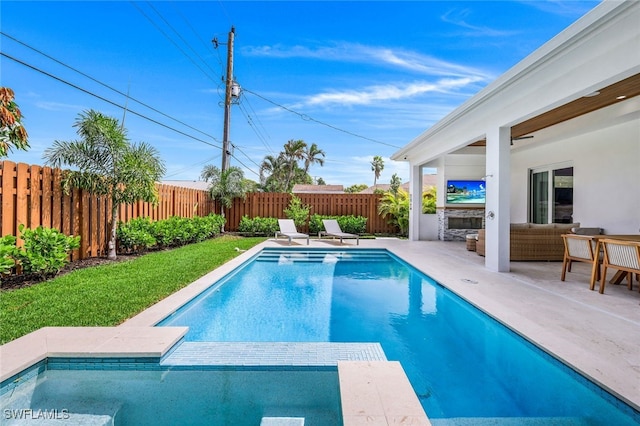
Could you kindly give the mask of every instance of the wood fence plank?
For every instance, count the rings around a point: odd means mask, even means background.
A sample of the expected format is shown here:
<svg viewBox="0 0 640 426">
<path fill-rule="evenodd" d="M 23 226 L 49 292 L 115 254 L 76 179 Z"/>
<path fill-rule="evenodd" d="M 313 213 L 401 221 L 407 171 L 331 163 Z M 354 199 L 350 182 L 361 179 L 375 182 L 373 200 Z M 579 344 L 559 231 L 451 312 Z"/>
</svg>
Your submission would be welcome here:
<svg viewBox="0 0 640 426">
<path fill-rule="evenodd" d="M 51 211 L 52 207 L 53 189 L 52 191 L 53 180 L 52 169 L 49 167 L 42 167 L 42 187 L 41 218 L 41 222 L 43 227 L 52 228 L 52 213 Z"/>
<path fill-rule="evenodd" d="M 29 196 L 30 194 L 29 202 L 30 210 L 28 227 L 32 229 L 41 225 L 41 218 L 42 208 L 41 204 L 42 196 L 42 184 L 41 167 L 33 164 L 29 169 Z"/>
<path fill-rule="evenodd" d="M 1 225 L 2 229 L 1 236 L 12 235 L 16 236 L 15 203 L 15 179 L 14 181 L 16 164 L 9 161 L 3 161 L 2 166 L 1 184 L 2 198 L 2 212 Z"/>
<path fill-rule="evenodd" d="M 29 223 L 28 217 L 30 212 L 28 208 L 28 190 L 29 166 L 24 163 L 18 163 L 16 169 L 16 219 L 15 217 L 16 226 L 22 224 L 28 227 Z"/>
</svg>

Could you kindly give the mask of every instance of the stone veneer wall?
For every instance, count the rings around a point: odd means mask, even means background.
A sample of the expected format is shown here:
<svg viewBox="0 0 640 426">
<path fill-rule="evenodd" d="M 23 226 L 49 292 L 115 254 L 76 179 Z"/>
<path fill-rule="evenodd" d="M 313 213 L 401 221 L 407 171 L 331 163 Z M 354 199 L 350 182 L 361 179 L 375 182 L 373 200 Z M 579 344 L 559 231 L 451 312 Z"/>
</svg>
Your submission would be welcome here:
<svg viewBox="0 0 640 426">
<path fill-rule="evenodd" d="M 478 229 L 448 229 L 448 221 L 449 217 L 482 217 L 482 228 L 485 228 L 485 208 L 444 208 L 437 210 L 438 222 L 438 239 L 444 241 L 465 241 L 466 235 L 477 233 Z"/>
</svg>

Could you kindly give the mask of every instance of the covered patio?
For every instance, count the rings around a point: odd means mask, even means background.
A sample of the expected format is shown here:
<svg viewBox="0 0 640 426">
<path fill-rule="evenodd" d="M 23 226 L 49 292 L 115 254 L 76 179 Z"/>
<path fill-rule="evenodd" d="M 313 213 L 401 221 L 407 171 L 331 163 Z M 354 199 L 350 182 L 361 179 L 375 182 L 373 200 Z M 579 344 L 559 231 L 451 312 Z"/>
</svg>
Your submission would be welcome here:
<svg viewBox="0 0 640 426">
<path fill-rule="evenodd" d="M 528 268 L 510 261 L 510 227 L 512 223 L 574 223 L 578 226 L 603 228 L 606 234 L 640 234 L 640 88 L 640 3 L 633 1 L 609 1 L 605 0 L 581 19 L 534 52 L 393 155 L 392 159 L 410 162 L 411 204 L 409 238 L 415 241 L 432 232 L 423 232 L 425 219 L 421 213 L 421 179 L 424 168 L 436 168 L 438 179 L 438 224 L 432 225 L 442 227 L 452 206 L 445 197 L 448 180 L 472 180 L 486 183 L 486 202 L 463 206 L 481 219 L 481 227 L 486 228 L 486 257 L 479 259 L 491 271 L 509 272 L 513 268 Z M 570 195 L 570 203 L 561 207 L 552 193 L 559 188 Z M 442 239 L 442 232 L 434 232 Z"/>
</svg>

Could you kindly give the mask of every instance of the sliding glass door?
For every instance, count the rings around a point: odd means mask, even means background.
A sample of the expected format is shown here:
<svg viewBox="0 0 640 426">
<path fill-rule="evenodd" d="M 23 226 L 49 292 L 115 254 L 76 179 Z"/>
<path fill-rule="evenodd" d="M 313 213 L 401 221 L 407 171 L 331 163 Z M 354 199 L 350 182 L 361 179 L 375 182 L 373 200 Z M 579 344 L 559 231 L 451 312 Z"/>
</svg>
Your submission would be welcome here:
<svg viewBox="0 0 640 426">
<path fill-rule="evenodd" d="M 549 167 L 530 170 L 529 188 L 530 186 L 530 204 L 529 221 L 533 223 L 573 223 L 573 167 Z"/>
</svg>

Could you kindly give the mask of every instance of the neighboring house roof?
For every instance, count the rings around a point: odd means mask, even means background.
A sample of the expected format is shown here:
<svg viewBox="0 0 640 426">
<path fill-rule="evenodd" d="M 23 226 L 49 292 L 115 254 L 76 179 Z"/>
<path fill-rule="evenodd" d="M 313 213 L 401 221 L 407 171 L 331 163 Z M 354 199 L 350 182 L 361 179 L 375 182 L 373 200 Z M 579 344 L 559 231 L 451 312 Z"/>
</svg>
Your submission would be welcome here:
<svg viewBox="0 0 640 426">
<path fill-rule="evenodd" d="M 161 184 L 186 188 L 202 190 L 207 190 L 209 185 L 207 182 L 201 181 L 177 180 L 165 180 L 160 182 Z"/>
<path fill-rule="evenodd" d="M 315 185 L 295 184 L 292 190 L 293 193 L 316 193 L 320 194 L 337 193 L 341 194 L 344 193 L 344 189 L 343 185 Z"/>
<path fill-rule="evenodd" d="M 437 180 L 437 175 L 431 174 L 423 175 L 422 182 L 424 191 L 431 187 L 436 186 Z M 390 184 L 376 184 L 375 186 L 371 186 L 359 192 L 362 194 L 370 194 L 375 192 L 376 190 L 385 192 L 390 190 Z M 409 192 L 410 182 L 405 182 L 401 186 L 405 191 Z"/>
</svg>

